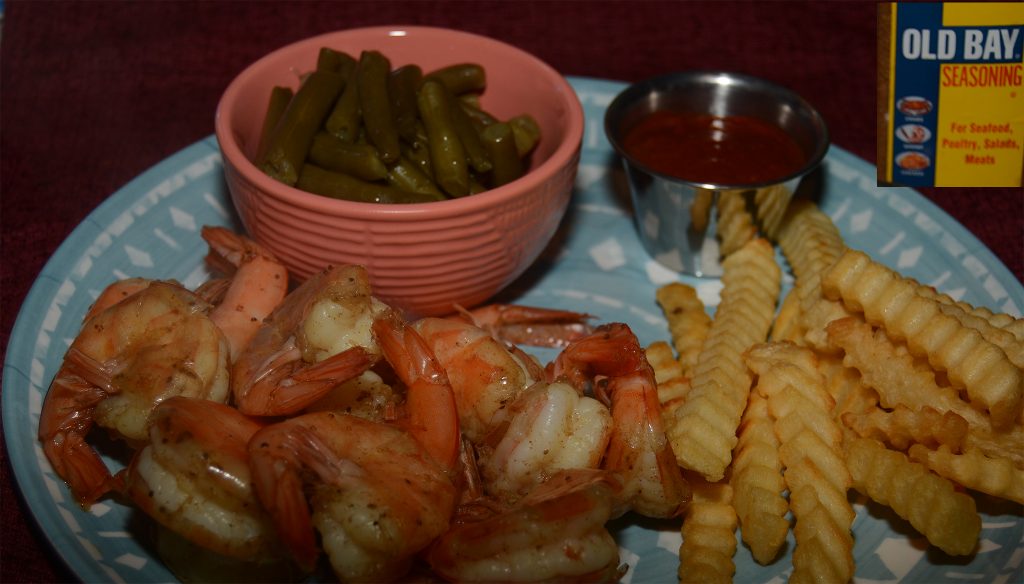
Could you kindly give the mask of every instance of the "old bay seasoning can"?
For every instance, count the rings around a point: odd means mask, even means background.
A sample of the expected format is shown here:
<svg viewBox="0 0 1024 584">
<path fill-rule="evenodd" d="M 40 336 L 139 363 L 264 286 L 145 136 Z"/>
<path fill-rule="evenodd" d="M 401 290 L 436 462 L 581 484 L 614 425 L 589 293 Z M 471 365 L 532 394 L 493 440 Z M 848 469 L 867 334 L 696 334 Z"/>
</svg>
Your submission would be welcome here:
<svg viewBox="0 0 1024 584">
<path fill-rule="evenodd" d="M 883 3 L 878 5 L 879 80 L 878 89 L 878 184 L 917 186 L 998 187 L 1021 186 L 1024 166 L 1024 2 L 951 2 L 947 3 Z"/>
</svg>

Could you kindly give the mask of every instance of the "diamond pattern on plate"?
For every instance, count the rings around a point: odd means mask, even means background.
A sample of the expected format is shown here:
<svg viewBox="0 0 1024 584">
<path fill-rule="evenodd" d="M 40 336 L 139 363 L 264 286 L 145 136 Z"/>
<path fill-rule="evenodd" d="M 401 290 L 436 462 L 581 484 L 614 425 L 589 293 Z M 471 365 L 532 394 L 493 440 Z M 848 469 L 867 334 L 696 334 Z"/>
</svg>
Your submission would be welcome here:
<svg viewBox="0 0 1024 584">
<path fill-rule="evenodd" d="M 585 190 L 604 178 L 608 175 L 609 171 L 607 167 L 590 164 L 581 164 L 578 170 L 575 183 L 577 188 L 581 190 Z"/>
<path fill-rule="evenodd" d="M 141 268 L 150 268 L 154 267 L 154 263 L 151 254 L 145 251 L 130 245 L 125 245 L 124 249 L 132 265 Z"/>
<path fill-rule="evenodd" d="M 915 266 L 921 257 L 924 248 L 920 246 L 915 246 L 902 250 L 897 261 L 897 267 L 900 269 L 904 269 Z"/>
<path fill-rule="evenodd" d="M 175 206 L 171 206 L 169 212 L 172 223 L 175 227 L 192 232 L 197 231 L 197 223 L 194 215 Z"/>
<path fill-rule="evenodd" d="M 870 227 L 874 214 L 873 209 L 870 208 L 854 214 L 850 216 L 849 231 L 852 233 L 860 233 L 865 231 Z"/>
<path fill-rule="evenodd" d="M 649 260 L 644 263 L 644 268 L 648 278 L 651 283 L 657 286 L 661 286 L 678 280 L 678 273 L 668 269 L 657 261 Z"/>
<path fill-rule="evenodd" d="M 113 560 L 119 564 L 127 566 L 137 570 L 144 569 L 148 562 L 148 559 L 131 553 L 125 553 Z"/>
<path fill-rule="evenodd" d="M 614 238 L 609 238 L 591 247 L 589 251 L 590 256 L 600 269 L 607 271 L 611 271 L 626 264 L 626 259 L 625 252 L 620 242 Z"/>
</svg>

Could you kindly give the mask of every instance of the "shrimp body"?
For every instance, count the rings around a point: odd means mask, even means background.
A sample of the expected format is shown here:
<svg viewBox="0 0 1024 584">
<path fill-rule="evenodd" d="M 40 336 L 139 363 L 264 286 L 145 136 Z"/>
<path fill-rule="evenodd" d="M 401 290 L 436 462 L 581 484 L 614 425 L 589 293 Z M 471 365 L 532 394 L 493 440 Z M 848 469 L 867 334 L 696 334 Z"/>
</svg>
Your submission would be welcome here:
<svg viewBox="0 0 1024 584">
<path fill-rule="evenodd" d="M 514 501 L 549 479 L 552 474 L 565 469 L 598 468 L 612 433 L 612 418 L 606 406 L 595 399 L 581 395 L 569 384 L 540 382 L 530 387 L 506 410 L 503 417 L 507 422 L 497 425 L 500 438 L 492 449 L 484 445 L 479 448 L 481 460 L 480 471 L 488 493 L 505 501 Z"/>
<path fill-rule="evenodd" d="M 202 236 L 209 246 L 208 263 L 228 275 L 230 279 L 210 316 L 225 334 L 230 344 L 232 361 L 245 349 L 265 319 L 280 303 L 287 293 L 288 281 L 287 269 L 269 252 L 250 239 L 224 228 L 205 226 L 202 230 Z"/>
<path fill-rule="evenodd" d="M 455 395 L 461 429 L 466 437 L 473 443 L 481 441 L 491 428 L 496 414 L 508 406 L 529 386 L 542 378 L 543 372 L 521 354 L 511 351 L 498 341 L 487 331 L 474 325 L 456 320 L 437 318 L 425 318 L 415 322 L 413 326 L 426 341 L 446 372 Z"/>
<path fill-rule="evenodd" d="M 638 341 L 627 325 L 619 323 L 600 326 L 590 335 L 568 346 L 550 367 L 552 378 L 569 380 L 579 388 L 585 380 L 598 376 L 602 378 L 597 385 L 599 393 L 608 395 L 611 405 L 612 431 L 601 467 L 620 475 L 624 483 L 619 499 L 621 506 L 651 517 L 671 517 L 680 514 L 691 495 L 689 486 L 683 477 L 665 433 L 653 370 L 648 362 Z"/>
<path fill-rule="evenodd" d="M 70 347 L 48 391 L 41 411 L 38 435 L 46 455 L 57 474 L 66 481 L 79 503 L 85 507 L 117 485 L 99 456 L 85 440 L 94 424 L 109 429 L 112 434 L 135 445 L 147 440 L 147 419 L 154 406 L 166 399 L 179 395 L 224 402 L 228 395 L 228 345 L 222 333 L 207 315 L 209 306 L 188 290 L 174 283 L 153 281 L 143 289 L 106 308 L 87 322 Z"/>
<path fill-rule="evenodd" d="M 412 556 L 446 530 L 455 505 L 456 489 L 444 470 L 411 435 L 398 428 L 344 414 L 316 411 L 262 429 L 249 444 L 258 495 L 273 517 L 282 540 L 299 565 L 310 570 L 318 557 L 314 529 L 320 532 L 322 544 L 340 580 L 392 580 L 405 574 Z"/>
<path fill-rule="evenodd" d="M 359 266 L 330 267 L 313 276 L 289 294 L 264 322 L 232 367 L 232 390 L 236 405 L 242 412 L 252 415 L 288 415 L 299 411 L 325 396 L 338 384 L 361 374 L 378 358 L 380 353 L 371 331 L 373 321 L 391 309 L 371 295 L 368 274 Z"/>
<path fill-rule="evenodd" d="M 459 495 L 454 481 L 460 441 L 453 395 L 442 370 L 422 338 L 412 329 L 390 318 L 374 323 L 384 355 L 408 391 L 399 423 L 392 425 L 335 412 L 312 412 L 261 429 L 249 443 L 257 494 L 274 519 L 278 533 L 294 559 L 302 567 L 311 570 L 318 556 L 315 534 L 317 530 L 334 572 L 341 581 L 389 581 L 405 576 L 414 556 L 447 530 Z"/>
<path fill-rule="evenodd" d="M 462 582 L 542 582 L 551 581 L 604 582 L 618 581 L 624 572 L 619 566 L 619 547 L 605 527 L 613 512 L 613 497 L 620 486 L 614 476 L 600 471 L 576 470 L 560 472 L 538 487 L 514 507 L 484 519 L 455 525 L 430 547 L 426 559 L 434 571 L 447 580 Z"/>
<path fill-rule="evenodd" d="M 268 559 L 280 555 L 279 546 L 269 516 L 263 510 L 252 488 L 247 445 L 250 438 L 262 426 L 231 407 L 206 400 L 175 397 L 162 402 L 151 414 L 150 442 L 137 453 L 124 473 L 125 492 L 140 509 L 171 530 L 197 545 L 229 557 L 250 561 Z"/>
<path fill-rule="evenodd" d="M 139 277 L 118 280 L 107 286 L 90 307 L 82 321 L 84 323 L 91 319 L 111 306 L 121 301 L 130 296 L 147 288 L 152 281 L 148 279 Z"/>
</svg>

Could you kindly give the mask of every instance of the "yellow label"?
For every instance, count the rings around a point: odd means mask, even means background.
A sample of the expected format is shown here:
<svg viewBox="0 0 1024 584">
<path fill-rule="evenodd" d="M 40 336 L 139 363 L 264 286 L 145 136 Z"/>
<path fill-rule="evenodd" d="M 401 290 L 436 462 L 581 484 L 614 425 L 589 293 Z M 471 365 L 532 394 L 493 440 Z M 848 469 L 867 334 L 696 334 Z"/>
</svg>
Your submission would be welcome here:
<svg viewBox="0 0 1024 584">
<path fill-rule="evenodd" d="M 1020 186 L 1024 172 L 1024 3 L 896 3 L 886 6 L 891 28 L 879 37 L 887 43 L 888 71 L 888 102 L 882 110 L 886 118 L 885 150 L 878 162 L 881 181 L 912 186 Z"/>
</svg>

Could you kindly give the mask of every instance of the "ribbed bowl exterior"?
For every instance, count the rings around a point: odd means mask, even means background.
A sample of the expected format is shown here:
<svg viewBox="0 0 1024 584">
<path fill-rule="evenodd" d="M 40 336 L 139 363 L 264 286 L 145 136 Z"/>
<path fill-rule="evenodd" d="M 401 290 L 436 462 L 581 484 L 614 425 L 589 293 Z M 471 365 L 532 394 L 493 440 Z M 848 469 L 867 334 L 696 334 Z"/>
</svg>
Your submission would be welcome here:
<svg viewBox="0 0 1024 584">
<path fill-rule="evenodd" d="M 330 33 L 285 47 L 250 66 L 229 86 L 217 110 L 217 135 L 223 155 L 226 181 L 234 204 L 249 235 L 280 258 L 299 281 L 329 265 L 360 264 L 368 269 L 376 296 L 414 316 L 449 314 L 456 305 L 468 308 L 484 302 L 510 284 L 533 263 L 555 233 L 569 203 L 578 166 L 584 114 L 575 93 L 562 76 L 529 54 L 494 40 L 458 31 L 419 27 L 378 27 Z M 272 85 L 297 84 L 294 73 L 311 70 L 321 45 L 357 54 L 364 49 L 378 49 L 390 58 L 394 67 L 407 63 L 419 64 L 425 71 L 456 62 L 480 62 L 488 71 L 488 86 L 482 100 L 483 107 L 502 119 L 528 112 L 541 126 L 542 140 L 532 157 L 531 171 L 520 179 L 490 191 L 454 200 L 414 205 L 379 205 L 336 200 L 299 191 L 270 179 L 249 162 Z"/>
</svg>

